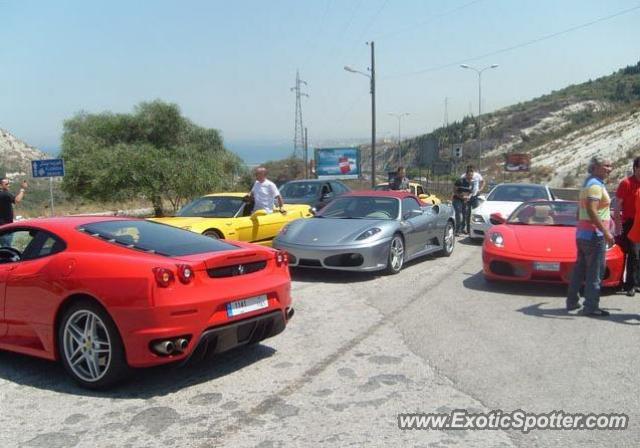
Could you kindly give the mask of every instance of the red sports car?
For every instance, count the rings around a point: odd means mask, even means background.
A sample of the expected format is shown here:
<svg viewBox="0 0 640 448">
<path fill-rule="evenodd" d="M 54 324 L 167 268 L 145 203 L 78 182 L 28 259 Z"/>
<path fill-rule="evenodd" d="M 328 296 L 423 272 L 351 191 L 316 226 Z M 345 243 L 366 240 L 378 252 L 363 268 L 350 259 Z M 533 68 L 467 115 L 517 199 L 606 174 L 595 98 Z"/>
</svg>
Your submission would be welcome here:
<svg viewBox="0 0 640 448">
<path fill-rule="evenodd" d="M 578 203 L 570 201 L 535 201 L 522 203 L 507 219 L 496 214 L 491 216 L 492 225 L 486 235 L 483 244 L 483 272 L 487 280 L 527 281 L 561 283 L 568 283 L 577 257 L 575 238 Z M 606 269 L 602 286 L 613 287 L 621 284 L 624 267 L 624 254 L 619 246 L 615 245 L 607 249 L 606 258 Z"/>
<path fill-rule="evenodd" d="M 0 227 L 0 348 L 53 360 L 60 359 L 68 372 L 79 384 L 91 388 L 104 388 L 123 378 L 130 367 L 152 366 L 223 351 L 244 344 L 254 343 L 282 332 L 293 314 L 286 254 L 272 249 L 236 242 L 219 241 L 184 230 L 144 220 L 105 217 L 65 217 L 18 222 Z"/>
</svg>

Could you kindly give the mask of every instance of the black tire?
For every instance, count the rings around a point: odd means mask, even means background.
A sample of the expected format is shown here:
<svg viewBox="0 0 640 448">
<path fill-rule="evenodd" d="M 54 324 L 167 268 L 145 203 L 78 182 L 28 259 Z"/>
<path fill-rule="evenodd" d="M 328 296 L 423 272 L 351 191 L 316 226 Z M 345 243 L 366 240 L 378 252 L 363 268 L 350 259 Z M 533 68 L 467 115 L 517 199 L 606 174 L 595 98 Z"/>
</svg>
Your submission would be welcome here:
<svg viewBox="0 0 640 448">
<path fill-rule="evenodd" d="M 405 251 L 404 240 L 399 234 L 395 234 L 392 239 L 389 245 L 389 250 L 387 258 L 387 266 L 385 270 L 386 274 L 392 275 L 396 274 L 400 272 L 404 264 L 404 257 Z"/>
<path fill-rule="evenodd" d="M 130 369 L 126 361 L 126 357 L 122 340 L 113 320 L 103 308 L 91 300 L 84 300 L 75 303 L 65 310 L 57 330 L 58 350 L 63 366 L 72 379 L 83 387 L 90 389 L 103 389 L 113 385 L 125 378 Z M 78 331 L 84 322 L 84 333 Z M 93 334 L 89 334 L 88 328 L 94 328 Z M 79 359 L 72 353 L 81 353 Z M 92 326 L 89 319 L 93 319 L 94 325 Z"/>
<path fill-rule="evenodd" d="M 451 221 L 447 221 L 444 231 L 442 242 L 442 250 L 440 251 L 440 255 L 445 257 L 449 257 L 453 252 L 455 244 L 455 236 L 454 225 Z"/>
<path fill-rule="evenodd" d="M 214 239 L 221 239 L 222 237 L 219 231 L 218 231 L 214 229 L 209 229 L 205 231 L 204 230 L 203 235 Z"/>
</svg>

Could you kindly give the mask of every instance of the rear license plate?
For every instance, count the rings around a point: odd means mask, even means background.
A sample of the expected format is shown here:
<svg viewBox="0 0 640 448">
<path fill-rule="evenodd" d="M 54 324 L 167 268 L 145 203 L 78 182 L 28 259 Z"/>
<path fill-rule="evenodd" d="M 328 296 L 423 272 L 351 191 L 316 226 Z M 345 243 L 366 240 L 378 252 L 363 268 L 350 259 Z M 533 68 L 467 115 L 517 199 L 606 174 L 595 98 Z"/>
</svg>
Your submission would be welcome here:
<svg viewBox="0 0 640 448">
<path fill-rule="evenodd" d="M 268 302 L 267 295 L 261 295 L 261 296 L 249 298 L 228 303 L 226 307 L 227 307 L 227 311 L 228 317 L 234 317 L 246 313 L 266 308 L 268 307 Z"/>
<path fill-rule="evenodd" d="M 560 263 L 558 262 L 534 262 L 533 265 L 534 270 L 541 271 L 547 271 L 556 272 L 560 271 Z"/>
</svg>

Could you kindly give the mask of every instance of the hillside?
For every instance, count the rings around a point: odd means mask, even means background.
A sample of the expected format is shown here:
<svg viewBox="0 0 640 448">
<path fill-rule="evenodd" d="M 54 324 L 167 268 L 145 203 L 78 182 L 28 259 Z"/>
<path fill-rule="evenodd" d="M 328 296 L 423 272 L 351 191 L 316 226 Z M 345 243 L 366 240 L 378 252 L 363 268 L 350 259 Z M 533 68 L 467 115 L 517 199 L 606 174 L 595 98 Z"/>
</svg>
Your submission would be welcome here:
<svg viewBox="0 0 640 448">
<path fill-rule="evenodd" d="M 482 169 L 490 180 L 519 179 L 546 183 L 558 187 L 575 187 L 585 174 L 586 164 L 591 156 L 598 154 L 611 158 L 615 166 L 610 181 L 615 182 L 626 174 L 630 167 L 630 160 L 640 153 L 640 62 L 607 76 L 568 87 L 529 101 L 521 103 L 481 116 L 480 124 L 474 116 L 437 129 L 430 133 L 402 142 L 404 156 L 403 163 L 408 166 L 428 166 L 451 159 L 448 149 L 454 143 L 464 143 L 464 158 L 458 164 L 476 163 L 479 150 L 482 144 Z M 530 153 L 532 157 L 531 173 L 503 173 L 504 153 Z M 397 145 L 381 155 L 379 166 L 395 166 L 397 162 Z"/>
</svg>

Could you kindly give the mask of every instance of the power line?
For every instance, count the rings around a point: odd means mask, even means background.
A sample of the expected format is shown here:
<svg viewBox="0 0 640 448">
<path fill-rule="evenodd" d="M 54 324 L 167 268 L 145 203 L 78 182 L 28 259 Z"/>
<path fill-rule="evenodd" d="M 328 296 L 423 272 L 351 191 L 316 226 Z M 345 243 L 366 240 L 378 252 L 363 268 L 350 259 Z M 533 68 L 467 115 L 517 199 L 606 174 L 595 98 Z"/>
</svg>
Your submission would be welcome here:
<svg viewBox="0 0 640 448">
<path fill-rule="evenodd" d="M 452 9 L 432 16 L 427 19 L 409 26 L 403 28 L 396 31 L 392 31 L 381 35 L 375 38 L 376 40 L 380 40 L 406 32 L 418 27 L 423 26 L 432 22 L 436 21 L 436 20 L 454 13 L 480 2 L 484 0 L 474 0 L 469 2 Z"/>
<path fill-rule="evenodd" d="M 606 16 L 553 33 L 546 35 L 527 41 L 477 56 L 463 59 L 453 62 L 420 70 L 401 74 L 393 75 L 381 78 L 381 80 L 387 80 L 407 77 L 441 70 L 447 68 L 457 66 L 463 63 L 474 61 L 497 55 L 547 40 L 581 29 L 627 14 L 640 9 L 640 5 Z"/>
</svg>

